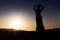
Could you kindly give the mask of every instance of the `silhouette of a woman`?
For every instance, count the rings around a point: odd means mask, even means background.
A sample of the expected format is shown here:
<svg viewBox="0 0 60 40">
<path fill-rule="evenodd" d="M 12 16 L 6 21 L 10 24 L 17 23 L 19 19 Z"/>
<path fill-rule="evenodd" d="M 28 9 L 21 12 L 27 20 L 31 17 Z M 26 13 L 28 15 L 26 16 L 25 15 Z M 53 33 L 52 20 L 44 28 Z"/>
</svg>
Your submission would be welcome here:
<svg viewBox="0 0 60 40">
<path fill-rule="evenodd" d="M 44 8 L 43 5 L 37 4 L 32 8 L 34 8 L 36 15 L 36 25 L 37 23 L 36 27 L 37 25 L 36 31 L 39 32 L 44 32 L 45 30 L 43 24 L 41 13 L 41 12 Z"/>
</svg>

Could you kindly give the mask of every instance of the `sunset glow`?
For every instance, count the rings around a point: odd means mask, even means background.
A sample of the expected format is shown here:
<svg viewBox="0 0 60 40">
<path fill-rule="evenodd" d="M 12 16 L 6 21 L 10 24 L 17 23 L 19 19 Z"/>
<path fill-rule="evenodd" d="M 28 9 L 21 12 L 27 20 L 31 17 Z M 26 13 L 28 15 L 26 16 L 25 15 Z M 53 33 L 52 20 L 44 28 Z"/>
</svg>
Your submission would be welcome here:
<svg viewBox="0 0 60 40">
<path fill-rule="evenodd" d="M 12 28 L 18 30 L 22 27 L 23 24 L 22 21 L 21 21 L 17 19 L 11 19 L 10 26 Z"/>
<path fill-rule="evenodd" d="M 35 24 L 34 22 L 36 21 L 33 21 L 33 19 L 30 19 L 30 17 L 26 15 L 25 15 L 21 12 L 12 12 L 9 14 L 7 14 L 1 17 L 1 23 L 0 28 L 7 29 L 19 30 L 30 31 L 35 31 L 35 27 L 36 29 Z M 31 22 L 32 20 L 33 22 Z M 21 13 L 23 14 L 20 14 Z M 7 15 L 8 15 L 8 16 L 7 17 Z"/>
</svg>

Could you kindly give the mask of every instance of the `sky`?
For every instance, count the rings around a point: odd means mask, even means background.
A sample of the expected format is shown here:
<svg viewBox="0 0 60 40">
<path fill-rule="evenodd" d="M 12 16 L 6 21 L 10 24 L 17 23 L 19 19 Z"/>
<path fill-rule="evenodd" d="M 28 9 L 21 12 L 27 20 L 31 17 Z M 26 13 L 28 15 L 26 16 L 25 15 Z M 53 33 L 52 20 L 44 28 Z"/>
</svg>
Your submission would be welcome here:
<svg viewBox="0 0 60 40">
<path fill-rule="evenodd" d="M 22 25 L 23 24 L 23 27 L 20 29 L 29 30 L 29 31 L 35 31 L 36 30 L 36 20 L 35 20 L 35 13 L 33 7 L 35 4 L 42 4 L 44 6 L 44 10 L 41 12 L 42 18 L 43 18 L 43 24 L 44 24 L 44 26 L 47 31 L 47 29 L 60 28 L 60 0 L 0 0 L 0 28 L 9 28 L 10 26 L 7 26 L 7 25 L 10 25 L 10 23 L 9 20 L 11 20 L 11 19 L 14 20 L 14 17 L 15 19 L 18 18 L 20 21 L 21 22 L 20 24 Z M 21 22 L 21 20 L 24 20 Z M 15 17 L 17 17 L 15 18 Z M 18 21 L 18 20 L 17 20 Z"/>
</svg>

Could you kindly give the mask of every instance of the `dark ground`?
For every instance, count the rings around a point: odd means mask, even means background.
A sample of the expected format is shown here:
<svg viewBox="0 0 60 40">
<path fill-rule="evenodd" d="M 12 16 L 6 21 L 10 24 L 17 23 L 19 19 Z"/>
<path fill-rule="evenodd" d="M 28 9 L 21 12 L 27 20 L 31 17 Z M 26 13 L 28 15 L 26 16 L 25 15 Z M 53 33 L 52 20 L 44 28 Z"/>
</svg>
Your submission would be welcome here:
<svg viewBox="0 0 60 40">
<path fill-rule="evenodd" d="M 47 39 L 52 39 L 53 38 L 54 39 L 59 39 L 60 33 L 60 29 L 56 29 L 46 30 L 45 32 L 41 33 L 40 33 L 33 31 L 21 31 L 23 30 L 19 31 L 12 31 L 12 29 L 8 30 L 9 29 L 0 29 L 0 40 L 34 40 Z M 57 37 L 58 37 L 59 38 L 57 38 Z"/>
</svg>

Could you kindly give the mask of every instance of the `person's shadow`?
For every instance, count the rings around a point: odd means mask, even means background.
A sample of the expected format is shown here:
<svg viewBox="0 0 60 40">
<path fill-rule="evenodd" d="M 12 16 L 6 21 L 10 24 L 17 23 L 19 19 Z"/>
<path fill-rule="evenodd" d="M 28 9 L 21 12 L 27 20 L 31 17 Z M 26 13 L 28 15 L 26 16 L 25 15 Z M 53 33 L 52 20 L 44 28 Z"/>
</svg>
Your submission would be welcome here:
<svg viewBox="0 0 60 40">
<path fill-rule="evenodd" d="M 41 12 L 44 8 L 43 5 L 39 4 L 37 4 L 32 8 L 34 8 L 36 16 L 36 31 L 39 32 L 44 32 L 45 31 L 42 19 Z"/>
</svg>

